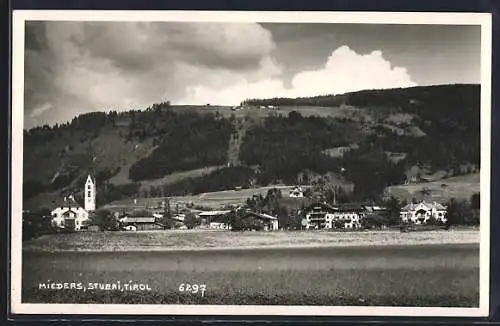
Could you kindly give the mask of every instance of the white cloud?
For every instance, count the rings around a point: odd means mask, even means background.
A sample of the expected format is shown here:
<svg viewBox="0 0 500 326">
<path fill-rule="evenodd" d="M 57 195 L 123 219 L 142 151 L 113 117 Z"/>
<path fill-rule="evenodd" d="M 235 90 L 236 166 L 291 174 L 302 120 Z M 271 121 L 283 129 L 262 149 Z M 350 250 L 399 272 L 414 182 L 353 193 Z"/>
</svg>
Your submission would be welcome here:
<svg viewBox="0 0 500 326">
<path fill-rule="evenodd" d="M 244 80 L 239 83 L 223 88 L 211 88 L 204 85 L 190 86 L 186 96 L 182 101 L 186 103 L 200 104 L 205 103 L 216 103 L 230 105 L 234 105 L 248 98 L 293 97 L 302 97 L 326 94 L 338 94 L 367 89 L 380 89 L 417 86 L 404 67 L 392 67 L 390 62 L 384 58 L 381 51 L 374 51 L 366 55 L 358 54 L 345 45 L 332 52 L 322 69 L 299 72 L 292 78 L 292 88 L 286 89 L 282 80 L 271 77 L 254 82 Z"/>
<path fill-rule="evenodd" d="M 77 114 L 104 109 L 125 110 L 132 108 L 144 108 L 150 104 L 168 100 L 175 101 L 185 96 L 187 87 L 199 84 L 215 89 L 221 88 L 246 80 L 253 82 L 263 79 L 280 72 L 280 67 L 271 57 L 271 53 L 276 46 L 269 31 L 256 23 L 134 23 L 38 22 L 29 24 L 27 28 L 35 40 L 28 44 L 40 43 L 44 46 L 33 46 L 26 51 L 26 80 L 25 125 L 29 127 L 38 123 L 51 123 L 70 120 Z M 53 107 L 33 113 L 39 117 L 36 121 L 32 119 L 32 111 L 50 101 Z"/>
<path fill-rule="evenodd" d="M 26 53 L 25 104 L 25 127 L 41 123 L 52 123 L 66 121 L 81 113 L 106 109 L 120 110 L 142 109 L 152 104 L 168 100 L 174 103 L 191 104 L 219 104 L 234 105 L 248 98 L 313 96 L 321 94 L 334 94 L 370 88 L 406 87 L 415 85 L 404 68 L 394 67 L 377 51 L 364 55 L 356 53 L 346 46 L 340 47 L 331 54 L 321 69 L 301 72 L 295 75 L 291 82 L 291 88 L 286 89 L 280 76 L 284 68 L 273 59 L 272 53 L 276 46 L 271 33 L 260 25 L 251 23 L 138 23 L 32 22 L 26 28 L 31 32 Z"/>
</svg>

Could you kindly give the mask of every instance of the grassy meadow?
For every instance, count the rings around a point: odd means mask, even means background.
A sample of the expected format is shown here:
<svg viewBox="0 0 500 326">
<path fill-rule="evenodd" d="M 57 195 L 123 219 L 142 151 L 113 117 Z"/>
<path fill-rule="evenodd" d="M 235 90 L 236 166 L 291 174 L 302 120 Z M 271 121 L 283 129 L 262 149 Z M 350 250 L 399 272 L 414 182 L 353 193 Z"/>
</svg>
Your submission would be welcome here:
<svg viewBox="0 0 500 326">
<path fill-rule="evenodd" d="M 472 307 L 478 306 L 479 288 L 479 258 L 477 245 L 416 245 L 412 246 L 384 246 L 260 249 L 246 249 L 202 251 L 140 252 L 61 252 L 55 253 L 41 252 L 25 252 L 23 259 L 23 284 L 22 301 L 28 303 L 56 303 L 175 304 L 288 305 L 409 306 Z M 56 282 L 80 282 L 85 285 L 92 282 L 136 282 L 149 285 L 150 291 L 66 290 L 54 290 L 38 289 L 38 283 L 49 281 Z M 204 295 L 179 291 L 179 285 L 188 284 L 206 285 Z"/>
<path fill-rule="evenodd" d="M 65 234 L 46 235 L 23 244 L 23 250 L 35 251 L 137 251 L 195 249 L 226 248 L 284 247 L 331 246 L 359 246 L 411 244 L 443 244 L 466 243 L 479 243 L 479 229 L 467 228 L 460 230 L 439 230 L 419 232 L 402 233 L 396 230 L 338 232 L 325 230 L 315 231 L 244 232 L 193 230 L 172 230 L 127 232 L 81 232 Z"/>
</svg>

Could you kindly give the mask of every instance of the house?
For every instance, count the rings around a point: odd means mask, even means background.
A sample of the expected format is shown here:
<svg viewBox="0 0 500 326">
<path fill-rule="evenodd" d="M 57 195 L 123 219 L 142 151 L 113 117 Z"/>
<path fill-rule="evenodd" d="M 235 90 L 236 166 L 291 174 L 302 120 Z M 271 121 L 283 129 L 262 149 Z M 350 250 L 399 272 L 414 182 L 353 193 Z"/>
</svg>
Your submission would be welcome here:
<svg viewBox="0 0 500 326">
<path fill-rule="evenodd" d="M 120 224 L 125 228 L 132 226 L 136 228 L 134 229 L 140 231 L 149 230 L 155 230 L 164 229 L 164 226 L 160 223 L 159 223 L 157 219 L 152 213 L 145 210 L 137 210 L 126 214 L 119 219 Z"/>
<path fill-rule="evenodd" d="M 322 229 L 345 228 L 357 228 L 361 227 L 361 220 L 364 215 L 366 210 L 362 205 L 354 204 L 347 204 L 335 205 L 333 206 L 323 202 L 318 202 L 305 209 L 305 218 L 303 223 L 306 229 Z"/>
<path fill-rule="evenodd" d="M 341 204 L 334 206 L 338 209 L 334 214 L 334 221 L 333 219 L 334 224 L 341 228 L 349 229 L 356 228 L 361 228 L 361 219 L 366 213 L 366 209 L 364 206 L 357 204 Z"/>
<path fill-rule="evenodd" d="M 269 214 L 254 212 L 250 210 L 245 210 L 241 215 L 242 219 L 244 220 L 248 218 L 252 218 L 262 223 L 264 232 L 265 231 L 273 231 L 278 230 L 279 226 L 278 218 Z"/>
<path fill-rule="evenodd" d="M 411 203 L 403 207 L 400 212 L 401 221 L 406 223 L 409 222 L 416 224 L 425 224 L 428 219 L 432 217 L 441 222 L 444 223 L 446 222 L 446 207 L 443 205 L 437 202 L 428 203 L 424 201 L 417 203 Z"/>
<path fill-rule="evenodd" d="M 198 213 L 198 217 L 202 220 L 202 225 L 208 226 L 211 229 L 230 229 L 228 214 L 232 211 L 228 210 L 215 210 L 213 211 L 203 211 Z"/>
<path fill-rule="evenodd" d="M 51 211 L 52 221 L 53 225 L 57 227 L 66 229 L 75 230 L 80 230 L 84 223 L 89 220 L 89 213 L 80 205 L 74 199 L 73 195 L 70 195 L 63 198 L 62 200 L 55 203 L 55 208 Z"/>
<path fill-rule="evenodd" d="M 303 198 L 304 196 L 304 192 L 302 188 L 303 187 L 298 186 L 294 186 L 290 191 L 289 196 L 291 198 Z"/>
</svg>

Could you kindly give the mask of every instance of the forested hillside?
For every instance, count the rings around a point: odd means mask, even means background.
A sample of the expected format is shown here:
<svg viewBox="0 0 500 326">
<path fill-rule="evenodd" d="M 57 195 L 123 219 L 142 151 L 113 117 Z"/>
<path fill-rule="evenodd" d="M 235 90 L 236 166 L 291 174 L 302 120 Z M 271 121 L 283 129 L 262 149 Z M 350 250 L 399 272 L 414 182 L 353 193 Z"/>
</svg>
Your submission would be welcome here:
<svg viewBox="0 0 500 326">
<path fill-rule="evenodd" d="M 50 200 L 68 192 L 74 192 L 78 196 L 87 173 L 91 172 L 96 176 L 99 191 L 98 200 L 103 203 L 129 196 L 181 195 L 228 189 L 240 186 L 247 187 L 280 183 L 292 185 L 297 183 L 308 184 L 322 175 L 331 174 L 354 185 L 353 196 L 357 199 L 375 199 L 381 196 L 386 186 L 402 184 L 408 171 L 415 165 L 424 166 L 428 174 L 441 170 L 453 175 L 464 173 L 462 167 L 467 165 L 472 173 L 479 164 L 480 89 L 478 85 L 446 85 L 413 88 L 356 92 L 342 95 L 292 99 L 256 99 L 243 101 L 244 111 L 235 112 L 223 107 L 212 108 L 203 106 L 184 108 L 161 103 L 141 111 L 117 112 L 97 112 L 81 115 L 66 124 L 39 127 L 24 131 L 24 175 L 23 192 L 26 205 L 50 205 Z M 183 171 L 183 179 L 163 184 L 155 181 L 153 186 L 147 186 L 149 182 Z M 189 171 L 211 166 L 211 173 L 190 177 Z M 278 106 L 273 112 L 259 108 L 268 105 Z M 240 139 L 236 145 L 229 146 L 231 139 Z M 229 153 L 238 156 L 238 160 L 230 159 Z M 232 166 L 234 161 L 240 162 L 241 166 Z M 309 112 L 322 112 L 316 116 Z M 245 124 L 250 119 L 254 122 Z"/>
</svg>

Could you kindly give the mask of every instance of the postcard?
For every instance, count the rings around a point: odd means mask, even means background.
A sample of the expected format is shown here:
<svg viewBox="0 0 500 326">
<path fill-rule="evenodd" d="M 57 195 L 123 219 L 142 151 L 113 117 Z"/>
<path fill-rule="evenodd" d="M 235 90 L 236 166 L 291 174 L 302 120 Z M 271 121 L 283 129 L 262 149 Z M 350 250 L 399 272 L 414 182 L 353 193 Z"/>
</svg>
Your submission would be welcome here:
<svg viewBox="0 0 500 326">
<path fill-rule="evenodd" d="M 480 13 L 146 11 L 19 11 L 13 13 L 12 145 L 10 302 L 13 314 L 188 315 L 360 316 L 487 316 L 489 311 L 489 253 L 491 123 L 491 14 Z"/>
</svg>

